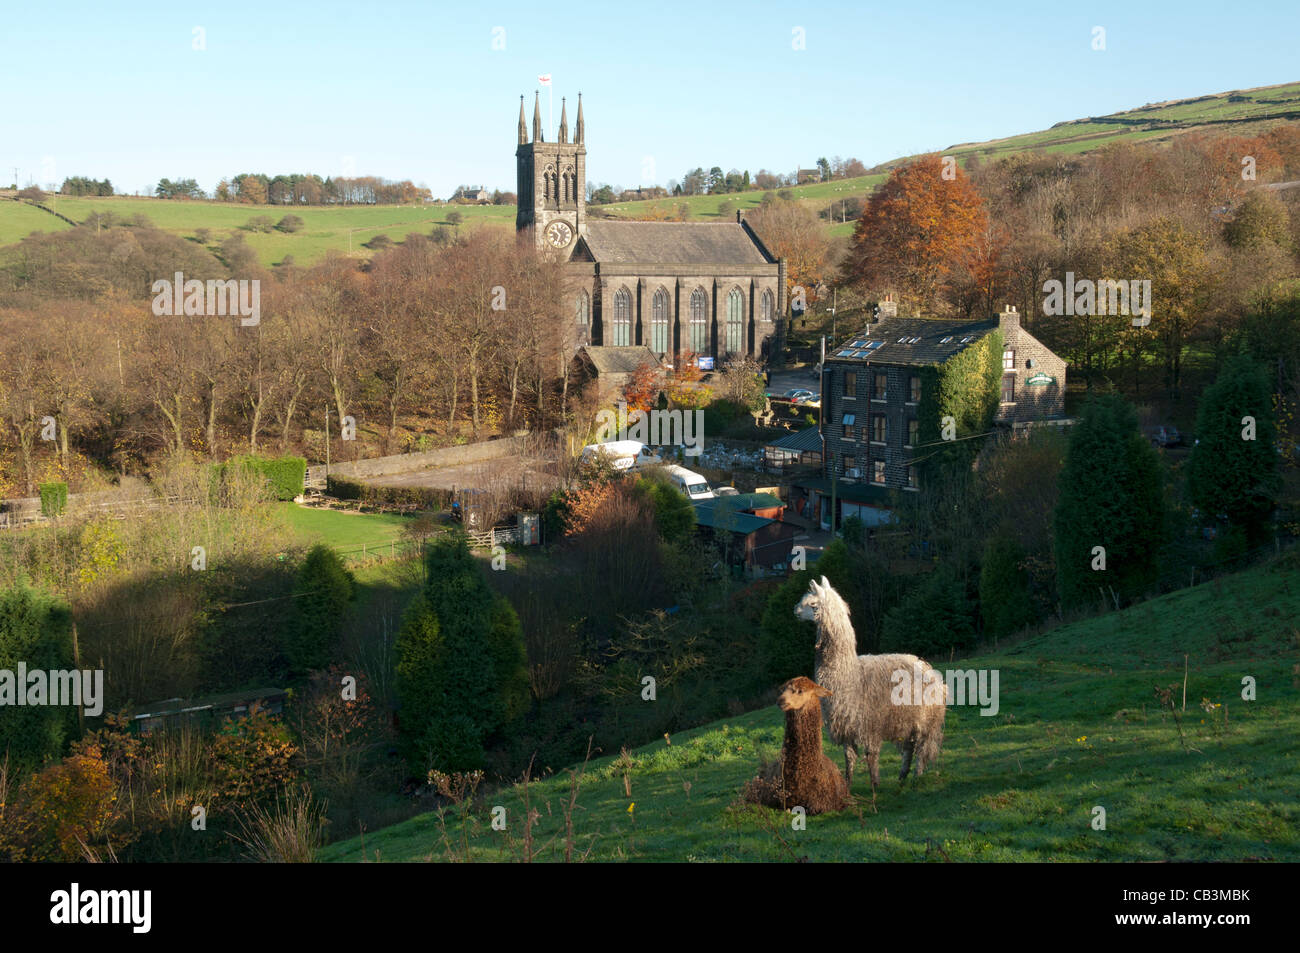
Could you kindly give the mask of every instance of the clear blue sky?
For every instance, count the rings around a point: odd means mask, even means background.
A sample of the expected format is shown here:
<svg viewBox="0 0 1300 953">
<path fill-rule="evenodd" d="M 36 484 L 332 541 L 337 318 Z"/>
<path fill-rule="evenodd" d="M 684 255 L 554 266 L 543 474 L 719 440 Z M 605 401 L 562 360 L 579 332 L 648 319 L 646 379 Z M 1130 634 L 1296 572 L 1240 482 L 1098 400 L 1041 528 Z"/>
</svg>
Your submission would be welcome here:
<svg viewBox="0 0 1300 953">
<path fill-rule="evenodd" d="M 1044 128 L 1055 122 L 1207 93 L 1300 80 L 1300 5 L 1291 0 L 1229 4 L 1205 2 L 867 3 L 662 2 L 622 4 L 369 2 L 57 2 L 9 4 L 0 19 L 0 78 L 8 105 L 0 122 L 0 180 L 47 185 L 68 175 L 108 176 L 121 191 L 146 190 L 161 177 L 195 177 L 209 191 L 221 177 L 245 171 L 373 174 L 423 183 L 445 197 L 461 182 L 513 189 L 518 95 L 527 93 L 529 116 L 539 73 L 552 73 L 556 124 L 562 97 L 585 93 L 589 180 L 628 186 L 666 182 L 697 166 L 788 172 L 824 156 L 857 156 L 869 165 L 895 156 Z M 1093 27 L 1105 27 L 1105 51 L 1092 49 Z M 195 27 L 203 28 L 206 50 L 193 50 Z M 504 50 L 493 49 L 495 27 L 503 27 Z M 803 31 L 805 49 L 795 49 L 796 27 Z"/>
</svg>

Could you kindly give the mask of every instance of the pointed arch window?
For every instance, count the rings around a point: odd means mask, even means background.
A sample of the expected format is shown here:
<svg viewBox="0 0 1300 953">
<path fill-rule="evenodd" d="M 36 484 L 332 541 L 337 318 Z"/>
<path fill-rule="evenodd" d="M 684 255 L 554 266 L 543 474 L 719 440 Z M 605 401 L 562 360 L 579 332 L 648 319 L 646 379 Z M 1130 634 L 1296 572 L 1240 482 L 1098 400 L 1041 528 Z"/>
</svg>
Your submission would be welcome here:
<svg viewBox="0 0 1300 953">
<path fill-rule="evenodd" d="M 632 307 L 631 295 L 627 288 L 622 288 L 614 294 L 613 338 L 612 346 L 631 346 L 632 319 L 631 315 Z"/>
<path fill-rule="evenodd" d="M 652 300 L 651 333 L 650 347 L 657 355 L 664 356 L 670 349 L 670 299 L 666 289 L 660 288 L 655 293 Z"/>
<path fill-rule="evenodd" d="M 770 290 L 765 290 L 761 298 L 761 311 L 760 309 L 761 320 L 769 323 L 773 321 L 775 316 L 775 298 L 773 294 Z"/>
<path fill-rule="evenodd" d="M 690 309 L 688 343 L 688 350 L 696 354 L 707 354 L 709 350 L 708 303 L 706 291 L 702 288 L 697 288 L 692 292 L 690 300 Z"/>
<path fill-rule="evenodd" d="M 735 288 L 728 294 L 726 309 L 726 351 L 730 354 L 740 354 L 744 352 L 744 304 L 743 295 L 739 288 Z"/>
<path fill-rule="evenodd" d="M 585 342 L 589 340 L 590 320 L 590 298 L 586 291 L 582 291 L 577 298 L 575 312 L 577 334 L 580 341 Z"/>
</svg>

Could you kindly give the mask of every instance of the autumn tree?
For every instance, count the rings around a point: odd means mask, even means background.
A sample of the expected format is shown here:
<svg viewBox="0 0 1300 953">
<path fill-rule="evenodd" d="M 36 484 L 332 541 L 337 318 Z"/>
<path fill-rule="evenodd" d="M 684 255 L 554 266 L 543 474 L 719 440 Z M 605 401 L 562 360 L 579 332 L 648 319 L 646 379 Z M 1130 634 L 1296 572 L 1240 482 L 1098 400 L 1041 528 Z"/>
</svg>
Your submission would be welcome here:
<svg viewBox="0 0 1300 953">
<path fill-rule="evenodd" d="M 877 290 L 894 290 L 903 304 L 918 313 L 939 309 L 943 286 L 958 262 L 969 256 L 988 225 L 984 200 L 960 166 L 933 154 L 894 169 L 887 181 L 874 193 L 856 228 L 844 268 L 845 277 L 858 285 Z"/>
</svg>

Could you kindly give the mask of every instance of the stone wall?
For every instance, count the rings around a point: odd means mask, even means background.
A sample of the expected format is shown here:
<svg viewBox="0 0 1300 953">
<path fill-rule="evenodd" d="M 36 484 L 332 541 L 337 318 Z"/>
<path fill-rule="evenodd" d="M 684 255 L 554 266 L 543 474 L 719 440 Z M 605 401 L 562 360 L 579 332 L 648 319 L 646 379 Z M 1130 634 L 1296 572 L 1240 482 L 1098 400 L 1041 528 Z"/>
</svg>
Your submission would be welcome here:
<svg viewBox="0 0 1300 953">
<path fill-rule="evenodd" d="M 495 440 L 484 441 L 423 452 L 393 455 L 356 461 L 331 463 L 328 470 L 331 476 L 359 479 L 395 474 L 430 468 L 474 463 L 524 453 L 527 446 L 527 434 Z M 308 466 L 306 481 L 309 486 L 322 487 L 325 481 L 325 464 Z"/>
</svg>

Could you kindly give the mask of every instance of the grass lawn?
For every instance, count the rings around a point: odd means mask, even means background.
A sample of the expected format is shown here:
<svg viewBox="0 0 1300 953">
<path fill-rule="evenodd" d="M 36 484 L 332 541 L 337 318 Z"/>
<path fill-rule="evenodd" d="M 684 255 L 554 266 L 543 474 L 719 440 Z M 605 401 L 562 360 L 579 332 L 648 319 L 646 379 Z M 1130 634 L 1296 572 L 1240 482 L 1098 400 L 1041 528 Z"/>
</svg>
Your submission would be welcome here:
<svg viewBox="0 0 1300 953">
<path fill-rule="evenodd" d="M 291 502 L 277 504 L 290 526 L 304 538 L 313 542 L 324 542 L 338 549 L 349 550 L 365 545 L 384 543 L 402 539 L 403 530 L 409 525 L 411 517 L 392 514 L 367 514 L 305 507 Z"/>
<path fill-rule="evenodd" d="M 882 758 L 878 813 L 871 813 L 866 778 L 854 777 L 859 805 L 838 814 L 808 818 L 806 830 L 794 831 L 787 813 L 737 804 L 739 789 L 756 771 L 760 753 L 775 755 L 782 740 L 782 715 L 773 705 L 633 750 L 625 763 L 606 755 L 588 764 L 574 815 L 577 848 L 594 860 L 985 860 L 1008 861 L 1300 859 L 1300 754 L 1294 741 L 1300 730 L 1300 688 L 1294 666 L 1300 642 L 1300 572 L 1275 566 L 1258 568 L 1056 630 L 953 665 L 1000 672 L 1000 710 L 988 718 L 972 707 L 950 707 L 944 753 L 938 767 L 900 790 L 897 754 L 889 747 Z M 449 814 L 446 841 L 435 813 L 365 835 L 325 847 L 321 859 L 335 862 L 440 860 L 460 849 L 461 819 Z M 522 834 L 523 788 L 516 786 L 489 793 L 464 822 L 471 853 L 480 860 L 515 859 Z M 563 847 L 563 814 L 569 775 L 540 766 L 528 796 L 541 816 L 534 835 L 541 859 L 557 859 Z M 1185 653 L 1190 656 L 1182 739 L 1171 714 L 1160 710 L 1153 689 L 1173 686 L 1180 707 Z M 507 808 L 507 831 L 492 831 L 489 812 L 495 804 Z M 1241 700 L 1243 677 L 1256 680 L 1258 701 Z M 1106 830 L 1092 829 L 1095 807 L 1106 809 Z M 1202 711 L 1202 699 L 1224 706 Z"/>
</svg>

